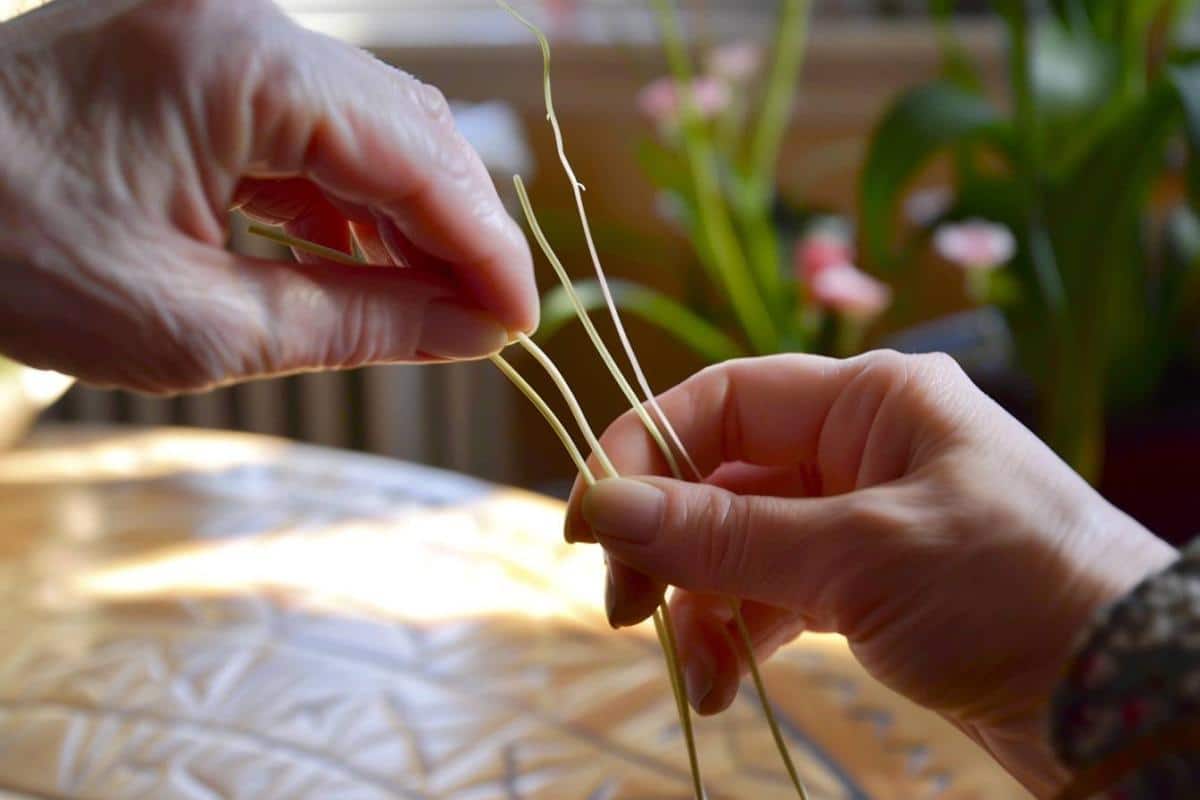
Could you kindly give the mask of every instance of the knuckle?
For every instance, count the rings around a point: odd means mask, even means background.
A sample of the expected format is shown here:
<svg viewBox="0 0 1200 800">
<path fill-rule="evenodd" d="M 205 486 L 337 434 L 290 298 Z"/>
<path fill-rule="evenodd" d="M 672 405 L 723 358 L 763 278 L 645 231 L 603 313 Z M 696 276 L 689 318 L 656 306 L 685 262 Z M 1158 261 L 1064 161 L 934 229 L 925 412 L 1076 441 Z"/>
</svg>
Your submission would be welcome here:
<svg viewBox="0 0 1200 800">
<path fill-rule="evenodd" d="M 713 491 L 707 493 L 696 509 L 696 524 L 691 526 L 699 535 L 704 545 L 702 552 L 701 577 L 705 584 L 701 589 L 714 589 L 722 583 L 722 578 L 740 574 L 745 564 L 748 507 L 739 497 L 725 492 Z"/>
<path fill-rule="evenodd" d="M 899 526 L 892 509 L 885 504 L 875 502 L 871 499 L 863 498 L 848 510 L 845 521 L 848 528 L 857 536 L 875 538 L 883 536 L 890 536 L 896 533 Z"/>
<path fill-rule="evenodd" d="M 945 353 L 902 354 L 893 350 L 878 350 L 865 355 L 870 374 L 882 383 L 885 391 L 906 393 L 921 403 L 937 402 L 949 392 L 960 391 L 967 378 L 957 361 Z"/>
<path fill-rule="evenodd" d="M 915 357 L 889 349 L 882 349 L 869 352 L 862 356 L 866 371 L 890 385 L 899 386 L 906 384 L 913 371 Z"/>
<path fill-rule="evenodd" d="M 439 124 L 449 126 L 452 122 L 451 109 L 447 99 L 440 89 L 430 84 L 414 79 L 414 91 L 418 105 L 431 120 Z"/>
<path fill-rule="evenodd" d="M 921 504 L 913 502 L 899 490 L 887 489 L 877 489 L 858 495 L 845 511 L 845 526 L 856 535 L 873 540 L 887 539 L 894 542 L 904 539 L 915 541 L 914 535 L 922 535 L 928 528 L 928 514 Z"/>
<path fill-rule="evenodd" d="M 965 374 L 960 365 L 954 358 L 943 352 L 935 352 L 915 356 L 914 373 L 919 376 L 922 383 L 935 385 L 958 381 L 964 378 Z"/>
</svg>

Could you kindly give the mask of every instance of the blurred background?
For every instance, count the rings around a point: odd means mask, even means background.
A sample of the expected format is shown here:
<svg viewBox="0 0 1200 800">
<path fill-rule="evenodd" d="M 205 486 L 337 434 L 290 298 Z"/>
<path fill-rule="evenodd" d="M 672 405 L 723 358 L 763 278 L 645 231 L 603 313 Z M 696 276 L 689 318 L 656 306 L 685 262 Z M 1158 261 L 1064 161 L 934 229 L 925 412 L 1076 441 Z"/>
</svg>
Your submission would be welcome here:
<svg viewBox="0 0 1200 800">
<path fill-rule="evenodd" d="M 555 101 L 607 272 L 622 283 L 628 326 L 653 387 L 662 390 L 721 357 L 793 350 L 848 355 L 873 346 L 951 351 L 981 385 L 1036 430 L 1110 497 L 1169 538 L 1187 537 L 1200 443 L 1196 372 L 1199 226 L 1190 209 L 1192 4 L 1183 0 L 1069 0 L 1045 3 L 917 0 L 815 0 L 808 30 L 787 0 L 680 0 L 676 4 L 690 51 L 704 74 L 693 90 L 695 116 L 670 75 L 660 20 L 647 1 L 513 2 L 546 29 L 553 43 Z M 390 367 L 262 382 L 192 397 L 159 399 L 73 386 L 44 413 L 47 420 L 234 428 L 382 454 L 560 495 L 570 486 L 571 465 L 537 413 L 487 363 L 438 367 Z M 524 175 L 543 226 L 572 275 L 585 280 L 592 270 L 542 106 L 540 55 L 527 30 L 484 0 L 288 0 L 280 4 L 307 26 L 347 40 L 443 89 L 518 217 L 510 176 Z M 562 315 L 553 274 L 538 256 L 539 283 L 549 298 L 542 344 L 561 368 L 599 428 L 624 410 L 624 400 L 604 374 L 579 326 Z M 725 221 L 745 256 L 747 277 L 712 254 L 713 219 L 703 216 L 688 136 L 719 166 Z M 264 255 L 278 253 L 235 221 L 232 247 Z M 547 399 L 554 389 L 524 358 L 513 360 Z M 770 322 L 764 329 L 737 304 L 738 286 Z M 38 4 L 0 1 L 0 17 Z"/>
</svg>

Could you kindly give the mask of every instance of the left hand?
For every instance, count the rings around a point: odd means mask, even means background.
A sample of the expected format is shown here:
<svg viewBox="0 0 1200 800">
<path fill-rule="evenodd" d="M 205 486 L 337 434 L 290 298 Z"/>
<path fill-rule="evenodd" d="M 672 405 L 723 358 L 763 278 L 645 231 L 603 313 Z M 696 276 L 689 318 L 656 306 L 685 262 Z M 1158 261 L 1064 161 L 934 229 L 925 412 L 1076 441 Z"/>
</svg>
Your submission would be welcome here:
<svg viewBox="0 0 1200 800">
<path fill-rule="evenodd" d="M 506 213 L 478 156 L 457 132 L 442 93 L 342 42 L 301 28 L 268 0 L 60 0 L 0 27 L 0 302 L 0 352 L 37 367 L 65 372 L 97 385 L 160 393 L 200 390 L 252 377 L 389 362 L 423 362 L 485 357 L 505 346 L 512 332 L 534 330 L 539 312 L 530 254 L 521 231 Z M 300 264 L 243 257 L 225 250 L 227 212 L 232 208 L 344 253 L 356 242 L 372 264 L 406 269 L 343 266 L 302 255 Z"/>
</svg>

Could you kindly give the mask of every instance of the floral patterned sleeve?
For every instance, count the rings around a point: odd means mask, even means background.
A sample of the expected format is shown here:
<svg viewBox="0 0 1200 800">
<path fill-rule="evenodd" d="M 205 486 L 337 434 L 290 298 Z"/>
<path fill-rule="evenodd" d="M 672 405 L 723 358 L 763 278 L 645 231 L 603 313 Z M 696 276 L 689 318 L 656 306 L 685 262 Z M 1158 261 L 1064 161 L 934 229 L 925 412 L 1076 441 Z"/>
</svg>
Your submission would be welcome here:
<svg viewBox="0 0 1200 800">
<path fill-rule="evenodd" d="M 1058 756 L 1079 778 L 1060 798 L 1111 798 L 1115 800 L 1179 800 L 1200 798 L 1200 545 L 1192 544 L 1171 567 L 1146 579 L 1129 594 L 1103 611 L 1083 639 L 1053 702 L 1051 738 Z"/>
</svg>

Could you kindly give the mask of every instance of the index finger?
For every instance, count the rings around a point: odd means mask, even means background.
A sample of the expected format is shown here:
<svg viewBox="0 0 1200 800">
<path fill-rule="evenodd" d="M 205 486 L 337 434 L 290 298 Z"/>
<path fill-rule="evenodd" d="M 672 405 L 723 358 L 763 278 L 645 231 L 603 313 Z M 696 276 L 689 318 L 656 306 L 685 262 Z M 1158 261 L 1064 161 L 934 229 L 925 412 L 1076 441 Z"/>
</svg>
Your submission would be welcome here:
<svg viewBox="0 0 1200 800">
<path fill-rule="evenodd" d="M 847 361 L 798 353 L 731 361 L 705 369 L 662 395 L 658 401 L 705 478 L 723 465 L 740 462 L 765 467 L 813 466 L 819 494 L 836 494 L 852 490 L 864 476 L 875 481 L 896 473 L 908 459 L 909 437 L 873 442 L 870 454 L 866 452 L 878 410 L 893 388 L 904 383 L 905 357 L 892 353 L 870 353 Z M 620 417 L 600 439 L 620 474 L 669 476 L 664 459 L 633 411 Z M 571 542 L 591 539 L 579 509 L 584 487 L 577 482 L 569 503 L 565 534 Z"/>
<path fill-rule="evenodd" d="M 480 157 L 456 129 L 449 107 L 440 91 L 344 43 L 297 28 L 297 37 L 280 37 L 288 46 L 273 54 L 287 80 L 275 79 L 258 90 L 264 98 L 257 105 L 249 172 L 270 176 L 297 174 L 310 179 L 338 203 L 364 209 L 393 224 L 406 241 L 429 258 L 424 263 L 443 266 L 474 304 L 493 315 L 512 332 L 534 330 L 539 316 L 530 250 L 521 231 L 508 214 Z"/>
</svg>

